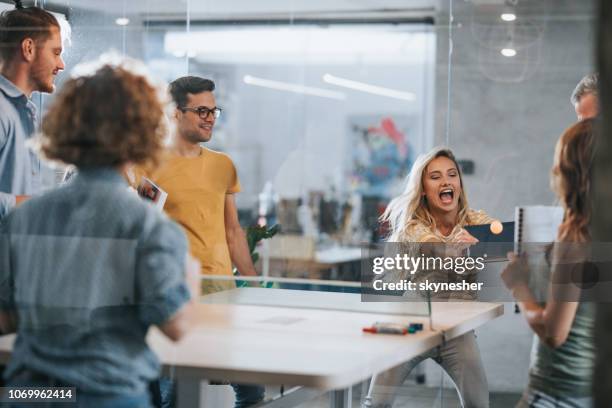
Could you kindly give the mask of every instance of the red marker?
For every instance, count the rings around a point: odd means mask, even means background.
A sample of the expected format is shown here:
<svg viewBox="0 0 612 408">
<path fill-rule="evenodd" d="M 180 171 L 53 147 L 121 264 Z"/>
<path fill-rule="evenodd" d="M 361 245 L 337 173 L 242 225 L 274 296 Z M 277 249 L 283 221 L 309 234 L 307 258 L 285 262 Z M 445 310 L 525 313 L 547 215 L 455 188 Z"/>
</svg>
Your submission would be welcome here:
<svg viewBox="0 0 612 408">
<path fill-rule="evenodd" d="M 404 335 L 408 333 L 408 330 L 404 328 L 391 327 L 377 326 L 378 327 L 373 326 L 371 327 L 365 327 L 361 330 L 364 332 L 376 334 L 393 334 Z"/>
</svg>

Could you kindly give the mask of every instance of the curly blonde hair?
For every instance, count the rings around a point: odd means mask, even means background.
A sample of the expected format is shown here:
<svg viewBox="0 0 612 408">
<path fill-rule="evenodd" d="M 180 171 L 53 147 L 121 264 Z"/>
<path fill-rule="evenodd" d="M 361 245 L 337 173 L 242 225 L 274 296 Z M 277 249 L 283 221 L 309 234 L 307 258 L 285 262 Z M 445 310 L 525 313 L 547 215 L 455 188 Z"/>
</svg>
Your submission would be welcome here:
<svg viewBox="0 0 612 408">
<path fill-rule="evenodd" d="M 104 65 L 91 75 L 69 79 L 49 108 L 42 125 L 41 151 L 47 158 L 82 167 L 119 166 L 129 162 L 147 166 L 156 164 L 163 145 L 166 129 L 164 118 L 164 106 L 158 95 L 158 91 L 144 75 L 137 74 L 121 66 Z"/>
</svg>

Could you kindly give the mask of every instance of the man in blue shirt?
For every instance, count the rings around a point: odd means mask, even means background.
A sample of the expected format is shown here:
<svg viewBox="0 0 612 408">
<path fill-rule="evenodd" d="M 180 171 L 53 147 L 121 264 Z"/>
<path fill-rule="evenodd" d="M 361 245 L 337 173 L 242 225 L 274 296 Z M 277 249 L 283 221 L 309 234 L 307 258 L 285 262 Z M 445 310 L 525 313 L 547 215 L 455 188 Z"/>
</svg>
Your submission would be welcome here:
<svg viewBox="0 0 612 408">
<path fill-rule="evenodd" d="M 37 7 L 23 8 L 17 0 L 16 9 L 4 12 L 0 17 L 0 58 L 2 65 L 0 72 L 0 219 L 7 214 L 10 209 L 29 196 L 39 192 L 41 185 L 40 162 L 35 153 L 28 149 L 26 143 L 33 135 L 35 128 L 36 108 L 30 98 L 34 91 L 50 93 L 54 91 L 54 77 L 65 67 L 61 56 L 62 46 L 59 23 L 52 14 Z"/>
</svg>

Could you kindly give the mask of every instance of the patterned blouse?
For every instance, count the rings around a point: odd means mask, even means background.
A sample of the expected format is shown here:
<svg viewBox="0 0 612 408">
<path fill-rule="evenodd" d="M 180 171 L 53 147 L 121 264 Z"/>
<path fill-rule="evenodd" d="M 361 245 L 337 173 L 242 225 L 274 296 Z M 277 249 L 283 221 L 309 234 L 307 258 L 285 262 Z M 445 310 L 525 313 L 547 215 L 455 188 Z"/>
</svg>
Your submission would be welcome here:
<svg viewBox="0 0 612 408">
<path fill-rule="evenodd" d="M 496 220 L 483 211 L 469 209 L 465 224 L 457 224 L 449 235 L 445 236 L 438 230 L 433 229 L 421 221 L 412 220 L 406 229 L 402 237 L 401 242 L 403 249 L 412 256 L 421 256 L 425 252 L 425 256 L 432 256 L 446 258 L 452 256 L 448 254 L 451 244 L 457 241 L 457 237 L 465 225 L 478 225 L 491 223 Z M 475 270 L 465 272 L 461 274 L 452 271 L 431 269 L 419 271 L 405 278 L 417 283 L 428 281 L 437 283 L 441 282 L 456 283 L 464 281 L 472 283 L 477 281 Z M 477 296 L 476 291 L 439 291 L 430 295 L 437 300 L 444 299 L 475 300 Z M 421 292 L 421 296 L 426 294 Z"/>
</svg>

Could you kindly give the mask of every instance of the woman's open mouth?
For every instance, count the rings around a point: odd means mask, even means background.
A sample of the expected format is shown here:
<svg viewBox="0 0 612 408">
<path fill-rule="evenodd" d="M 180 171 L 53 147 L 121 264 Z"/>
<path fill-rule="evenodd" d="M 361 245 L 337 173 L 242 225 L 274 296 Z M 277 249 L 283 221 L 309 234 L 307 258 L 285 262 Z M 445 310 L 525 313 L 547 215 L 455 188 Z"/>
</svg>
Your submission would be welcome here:
<svg viewBox="0 0 612 408">
<path fill-rule="evenodd" d="M 451 204 L 453 201 L 454 196 L 454 192 L 452 189 L 448 188 L 442 190 L 439 195 L 440 199 L 443 204 Z"/>
</svg>

